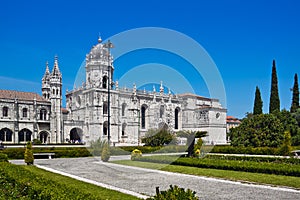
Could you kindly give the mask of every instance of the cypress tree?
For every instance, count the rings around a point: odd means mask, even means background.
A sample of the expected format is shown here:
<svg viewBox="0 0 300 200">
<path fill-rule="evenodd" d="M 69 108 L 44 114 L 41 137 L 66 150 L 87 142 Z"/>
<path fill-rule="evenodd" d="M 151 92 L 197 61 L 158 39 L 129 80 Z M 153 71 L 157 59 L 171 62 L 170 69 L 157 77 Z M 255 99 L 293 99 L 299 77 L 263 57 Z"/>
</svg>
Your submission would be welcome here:
<svg viewBox="0 0 300 200">
<path fill-rule="evenodd" d="M 299 94 L 298 79 L 297 72 L 294 77 L 294 84 L 293 89 L 292 104 L 290 110 L 293 114 L 294 111 L 295 113 L 296 111 L 299 107 Z"/>
<path fill-rule="evenodd" d="M 262 114 L 263 101 L 262 100 L 260 91 L 258 87 L 259 86 L 256 86 L 255 97 L 254 103 L 253 114 L 256 115 Z"/>
<path fill-rule="evenodd" d="M 271 89 L 270 101 L 269 108 L 269 113 L 273 113 L 279 111 L 280 111 L 280 101 L 278 91 L 278 82 L 276 68 L 275 64 L 275 60 L 273 60 L 272 72 Z"/>
</svg>

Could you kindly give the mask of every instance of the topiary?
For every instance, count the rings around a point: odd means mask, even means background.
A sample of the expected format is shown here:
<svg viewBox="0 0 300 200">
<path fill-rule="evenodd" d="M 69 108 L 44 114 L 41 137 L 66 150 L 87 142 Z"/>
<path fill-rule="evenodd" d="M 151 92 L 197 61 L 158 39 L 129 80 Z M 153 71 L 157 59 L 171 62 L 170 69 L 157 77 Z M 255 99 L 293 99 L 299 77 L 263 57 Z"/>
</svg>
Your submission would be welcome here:
<svg viewBox="0 0 300 200">
<path fill-rule="evenodd" d="M 141 157 L 142 157 L 142 152 L 138 149 L 136 149 L 132 151 L 131 156 L 131 160 L 135 160 Z"/>
<path fill-rule="evenodd" d="M 107 143 L 103 146 L 101 155 L 101 159 L 103 162 L 107 162 L 109 160 L 110 156 L 109 144 Z"/>
<path fill-rule="evenodd" d="M 24 156 L 25 163 L 27 163 L 27 165 L 33 165 L 34 161 L 34 158 L 32 150 L 32 144 L 31 142 L 27 142 L 26 148 Z"/>
<path fill-rule="evenodd" d="M 146 199 L 149 200 L 179 200 L 177 199 L 184 200 L 199 200 L 199 199 L 195 194 L 197 193 L 189 189 L 185 190 L 184 188 L 179 188 L 179 187 L 175 185 L 174 188 L 171 184 L 169 189 L 166 191 L 159 191 L 159 187 L 156 188 L 156 194 L 154 197 Z"/>
</svg>

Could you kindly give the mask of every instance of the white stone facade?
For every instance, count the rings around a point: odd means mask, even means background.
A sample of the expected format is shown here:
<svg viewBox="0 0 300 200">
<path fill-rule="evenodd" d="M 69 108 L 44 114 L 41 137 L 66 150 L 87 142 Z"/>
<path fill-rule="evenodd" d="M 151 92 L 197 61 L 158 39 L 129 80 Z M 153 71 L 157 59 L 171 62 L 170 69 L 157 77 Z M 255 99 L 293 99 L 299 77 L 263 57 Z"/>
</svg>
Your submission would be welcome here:
<svg viewBox="0 0 300 200">
<path fill-rule="evenodd" d="M 204 140 L 208 143 L 219 144 L 226 144 L 226 110 L 222 107 L 217 99 L 211 99 L 192 94 L 186 94 L 174 95 L 169 92 L 165 94 L 162 83 L 157 92 L 155 86 L 152 91 L 139 91 L 134 84 L 132 89 L 119 88 L 117 81 L 113 82 L 114 67 L 108 46 L 99 40 L 98 44 L 92 47 L 91 51 L 86 56 L 86 81 L 81 87 L 66 93 L 66 108 L 62 108 L 62 76 L 59 69 L 56 57 L 51 74 L 47 63 L 46 71 L 42 80 L 42 96 L 32 93 L 0 90 L 0 106 L 2 113 L 0 113 L 0 140 L 9 143 L 20 143 L 36 139 L 40 140 L 45 143 L 84 142 L 88 143 L 99 138 L 107 140 L 110 134 L 110 141 L 115 144 L 132 145 L 137 145 L 141 143 L 141 139 L 148 130 L 161 128 L 166 126 L 173 132 L 182 130 L 207 131 L 208 135 Z M 108 100 L 108 89 L 110 94 Z"/>
<path fill-rule="evenodd" d="M 110 138 L 112 143 L 131 144 L 136 145 L 140 143 L 142 138 L 149 129 L 157 129 L 163 126 L 167 125 L 170 130 L 175 132 L 180 130 L 207 131 L 208 135 L 204 140 L 209 143 L 218 144 L 222 144 L 226 143 L 226 109 L 222 108 L 218 100 L 203 97 L 192 94 L 188 94 L 174 95 L 170 93 L 165 94 L 162 82 L 158 92 L 155 88 L 151 91 L 141 91 L 137 90 L 135 84 L 132 89 L 124 88 L 119 88 L 117 81 L 113 83 L 113 77 L 114 67 L 112 64 L 112 57 L 109 53 L 109 49 L 100 41 L 97 45 L 93 46 L 91 50 L 86 56 L 86 81 L 83 86 L 66 93 L 66 105 L 67 112 L 64 117 L 64 136 L 72 141 L 81 140 L 86 142 L 100 138 L 104 139 L 108 139 L 108 86 L 110 91 Z"/>
</svg>

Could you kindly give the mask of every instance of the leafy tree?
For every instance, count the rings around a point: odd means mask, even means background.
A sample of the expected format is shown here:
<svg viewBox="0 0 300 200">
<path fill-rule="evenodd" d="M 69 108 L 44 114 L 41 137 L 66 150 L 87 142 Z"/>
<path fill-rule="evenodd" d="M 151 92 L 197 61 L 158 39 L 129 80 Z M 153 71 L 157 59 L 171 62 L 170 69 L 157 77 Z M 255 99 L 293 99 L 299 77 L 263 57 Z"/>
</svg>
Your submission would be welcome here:
<svg viewBox="0 0 300 200">
<path fill-rule="evenodd" d="M 258 87 L 259 86 L 256 86 L 255 97 L 253 112 L 254 115 L 262 114 L 263 102 L 261 97 L 261 93 Z"/>
<path fill-rule="evenodd" d="M 174 134 L 170 133 L 168 129 L 164 127 L 165 128 L 159 129 L 161 130 L 150 129 L 146 134 L 144 138 L 142 138 L 142 142 L 145 143 L 146 146 L 152 146 L 152 147 L 156 146 L 160 146 L 167 145 L 171 143 L 176 143 L 176 138 Z"/>
<path fill-rule="evenodd" d="M 269 108 L 269 112 L 270 114 L 276 112 L 280 111 L 280 101 L 278 91 L 278 82 L 276 69 L 275 60 L 273 60 L 272 72 L 271 89 L 270 101 Z"/>
<path fill-rule="evenodd" d="M 232 146 L 259 147 L 279 147 L 282 143 L 284 136 L 284 127 L 280 121 L 275 115 L 271 114 L 263 114 L 259 115 L 256 115 L 252 117 L 244 119 L 239 126 L 231 130 L 231 134 L 230 136 Z"/>
<path fill-rule="evenodd" d="M 298 79 L 297 72 L 294 77 L 294 84 L 293 89 L 292 104 L 290 110 L 292 113 L 296 112 L 299 107 L 299 92 Z"/>
<path fill-rule="evenodd" d="M 284 130 L 289 132 L 291 137 L 292 137 L 292 145 L 299 145 L 300 143 L 300 128 L 298 122 L 297 123 L 296 113 L 292 113 L 284 109 L 280 112 L 276 112 L 275 114 L 278 119 L 279 119 L 283 126 Z M 300 115 L 300 112 L 299 113 Z"/>
<path fill-rule="evenodd" d="M 183 137 L 187 138 L 188 152 L 188 157 L 189 157 L 193 156 L 194 152 L 195 140 L 195 138 L 199 138 L 199 139 L 203 137 L 207 136 L 207 132 L 205 131 L 181 131 L 177 132 L 177 134 L 178 137 Z"/>
<path fill-rule="evenodd" d="M 26 148 L 24 156 L 25 163 L 28 165 L 33 165 L 34 161 L 34 158 L 32 148 L 32 144 L 31 142 L 27 142 Z"/>
</svg>

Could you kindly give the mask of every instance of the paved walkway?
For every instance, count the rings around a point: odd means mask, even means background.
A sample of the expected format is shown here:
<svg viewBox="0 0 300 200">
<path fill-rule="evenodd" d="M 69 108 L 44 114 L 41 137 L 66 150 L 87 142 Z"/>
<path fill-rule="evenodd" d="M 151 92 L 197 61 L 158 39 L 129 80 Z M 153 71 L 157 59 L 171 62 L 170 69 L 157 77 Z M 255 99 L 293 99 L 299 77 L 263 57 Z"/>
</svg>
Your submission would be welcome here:
<svg viewBox="0 0 300 200">
<path fill-rule="evenodd" d="M 100 159 L 88 157 L 90 158 L 61 158 L 49 160 L 35 160 L 35 164 L 40 166 L 50 168 L 65 173 L 69 174 L 109 186 L 111 186 L 116 189 L 121 189 L 125 191 L 147 195 L 155 195 L 155 187 L 159 186 L 161 190 L 165 190 L 169 188 L 169 185 L 176 185 L 196 191 L 198 196 L 202 199 L 261 199 L 276 199 L 280 200 L 287 199 L 300 199 L 300 190 L 296 190 L 280 187 L 274 187 L 241 183 L 218 179 L 195 176 L 160 171 L 119 165 L 110 163 L 104 163 L 99 160 Z M 111 159 L 118 159 L 118 157 L 114 157 Z"/>
</svg>

